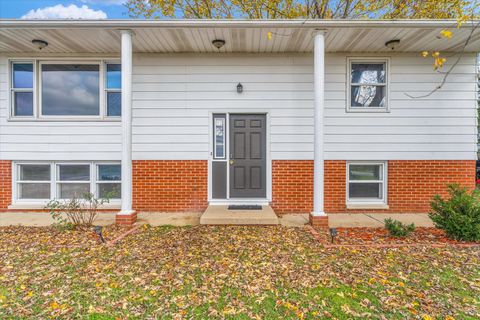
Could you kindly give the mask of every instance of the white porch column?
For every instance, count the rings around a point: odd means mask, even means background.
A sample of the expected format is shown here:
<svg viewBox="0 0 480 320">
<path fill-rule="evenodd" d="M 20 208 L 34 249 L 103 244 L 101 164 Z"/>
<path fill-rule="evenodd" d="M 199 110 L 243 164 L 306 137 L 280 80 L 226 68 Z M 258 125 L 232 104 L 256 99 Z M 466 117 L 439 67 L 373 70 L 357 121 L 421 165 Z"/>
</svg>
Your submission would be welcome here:
<svg viewBox="0 0 480 320">
<path fill-rule="evenodd" d="M 316 217 L 326 217 L 324 210 L 324 110 L 325 74 L 325 32 L 322 30 L 318 30 L 314 36 L 314 197 L 313 212 L 311 213 L 313 220 Z"/>
<path fill-rule="evenodd" d="M 121 193 L 122 203 L 120 215 L 130 215 L 134 213 L 132 209 L 132 30 L 121 30 L 121 89 L 122 127 L 122 148 L 121 171 L 122 176 Z"/>
</svg>

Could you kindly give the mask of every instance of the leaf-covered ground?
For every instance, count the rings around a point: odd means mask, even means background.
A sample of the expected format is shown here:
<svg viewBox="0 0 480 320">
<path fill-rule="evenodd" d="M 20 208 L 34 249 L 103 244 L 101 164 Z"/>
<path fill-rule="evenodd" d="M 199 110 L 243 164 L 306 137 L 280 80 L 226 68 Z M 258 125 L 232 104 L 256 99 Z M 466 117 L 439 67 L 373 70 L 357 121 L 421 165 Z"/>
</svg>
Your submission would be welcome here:
<svg viewBox="0 0 480 320">
<path fill-rule="evenodd" d="M 83 232 L 54 232 L 46 228 L 0 228 L 0 319 L 53 318 L 119 319 L 130 318 L 151 319 L 159 318 L 298 319 L 330 318 L 343 319 L 406 319 L 478 319 L 480 315 L 480 249 L 437 248 L 351 249 L 323 249 L 305 228 L 269 227 L 197 227 L 173 227 L 143 228 L 112 247 L 96 244 L 95 239 Z"/>
</svg>

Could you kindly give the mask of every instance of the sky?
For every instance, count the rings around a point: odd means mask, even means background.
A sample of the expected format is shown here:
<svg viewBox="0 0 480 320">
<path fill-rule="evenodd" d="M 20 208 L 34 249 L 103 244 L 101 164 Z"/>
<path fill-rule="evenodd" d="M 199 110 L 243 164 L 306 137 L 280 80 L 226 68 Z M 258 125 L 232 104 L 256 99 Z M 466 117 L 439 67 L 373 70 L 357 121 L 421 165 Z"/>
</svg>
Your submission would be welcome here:
<svg viewBox="0 0 480 320">
<path fill-rule="evenodd" d="M 82 19 L 124 19 L 128 18 L 128 13 L 124 3 L 128 0 L 0 0 L 0 18 L 3 19 L 64 19 L 69 18 Z"/>
</svg>

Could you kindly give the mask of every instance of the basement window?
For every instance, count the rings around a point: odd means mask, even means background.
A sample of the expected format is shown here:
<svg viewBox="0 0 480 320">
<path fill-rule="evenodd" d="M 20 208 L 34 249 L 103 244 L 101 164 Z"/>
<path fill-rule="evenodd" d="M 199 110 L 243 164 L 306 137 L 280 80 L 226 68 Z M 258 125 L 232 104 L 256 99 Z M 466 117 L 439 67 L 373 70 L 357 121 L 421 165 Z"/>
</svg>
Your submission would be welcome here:
<svg viewBox="0 0 480 320">
<path fill-rule="evenodd" d="M 50 162 L 28 163 L 19 162 L 14 165 L 15 174 L 14 175 L 15 182 L 14 197 L 14 201 L 27 202 L 43 201 L 45 204 L 48 200 L 59 199 L 83 198 L 86 193 L 93 193 L 96 198 L 108 198 L 113 205 L 121 199 L 121 164 L 117 162 Z"/>
<path fill-rule="evenodd" d="M 347 164 L 347 203 L 386 204 L 386 163 L 382 162 L 375 162 L 371 163 L 361 162 L 351 162 Z"/>
</svg>

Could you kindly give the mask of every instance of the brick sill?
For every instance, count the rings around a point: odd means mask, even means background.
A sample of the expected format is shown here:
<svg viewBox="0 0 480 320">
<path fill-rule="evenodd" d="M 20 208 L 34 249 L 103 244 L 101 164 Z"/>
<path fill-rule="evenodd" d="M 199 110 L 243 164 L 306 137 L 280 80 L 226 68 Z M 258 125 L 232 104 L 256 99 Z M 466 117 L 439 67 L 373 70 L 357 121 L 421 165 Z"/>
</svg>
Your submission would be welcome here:
<svg viewBox="0 0 480 320">
<path fill-rule="evenodd" d="M 389 207 L 387 204 L 379 203 L 352 203 L 348 204 L 347 202 L 346 208 L 349 209 L 389 209 Z"/>
</svg>

